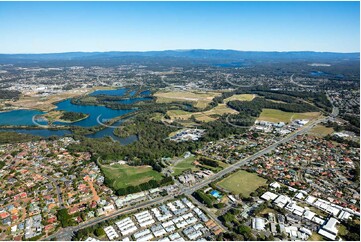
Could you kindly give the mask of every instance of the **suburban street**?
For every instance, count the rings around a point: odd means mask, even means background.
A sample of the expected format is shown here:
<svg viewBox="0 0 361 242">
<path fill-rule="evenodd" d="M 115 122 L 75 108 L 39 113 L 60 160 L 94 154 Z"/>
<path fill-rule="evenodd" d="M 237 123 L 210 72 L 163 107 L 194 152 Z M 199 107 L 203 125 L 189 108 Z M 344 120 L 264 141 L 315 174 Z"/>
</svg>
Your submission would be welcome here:
<svg viewBox="0 0 361 242">
<path fill-rule="evenodd" d="M 207 179 L 190 187 L 180 187 L 178 195 L 190 195 L 194 192 L 224 176 L 238 169 L 245 164 L 259 157 L 272 151 L 279 145 L 287 142 L 293 139 L 299 135 L 305 134 L 315 126 L 321 122 L 327 119 L 329 117 L 322 117 L 317 119 L 302 127 L 295 132 L 287 136 L 273 144 L 258 152 L 238 162 L 231 165 Z M 45 240 L 50 240 L 55 238 L 58 240 L 70 240 L 72 236 L 76 231 L 116 217 L 125 214 L 130 213 L 143 208 L 170 200 L 174 199 L 174 195 L 167 195 L 167 196 L 156 198 L 150 201 L 146 201 L 138 204 L 131 207 L 127 207 L 119 210 L 107 216 L 99 217 L 76 226 L 69 227 L 62 229 L 58 232 L 44 239 Z M 203 205 L 202 209 L 208 211 Z M 214 219 L 215 215 L 213 215 L 211 219 Z M 219 223 L 218 218 L 215 222 Z"/>
</svg>

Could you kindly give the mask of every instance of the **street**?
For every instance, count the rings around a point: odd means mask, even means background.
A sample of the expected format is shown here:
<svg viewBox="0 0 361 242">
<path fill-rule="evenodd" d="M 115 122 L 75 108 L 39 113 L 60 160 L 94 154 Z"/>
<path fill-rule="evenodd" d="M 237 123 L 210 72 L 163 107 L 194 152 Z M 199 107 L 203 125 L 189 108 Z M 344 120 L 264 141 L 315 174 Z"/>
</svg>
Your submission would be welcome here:
<svg viewBox="0 0 361 242">
<path fill-rule="evenodd" d="M 200 182 L 190 187 L 180 186 L 178 195 L 189 195 L 205 186 L 222 177 L 238 169 L 245 164 L 259 157 L 272 151 L 279 145 L 287 142 L 293 139 L 298 136 L 306 133 L 315 126 L 321 122 L 327 119 L 327 117 L 323 117 L 315 120 L 304 126 L 295 132 L 287 136 L 273 144 L 258 152 L 227 167 L 221 171 L 215 174 L 211 177 Z M 66 240 L 65 239 L 70 239 L 73 233 L 79 230 L 96 224 L 116 217 L 120 215 L 130 213 L 142 208 L 148 207 L 155 204 L 164 202 L 168 200 L 174 199 L 174 195 L 167 195 L 167 196 L 140 203 L 129 208 L 124 208 L 117 211 L 116 212 L 106 216 L 96 218 L 76 226 L 69 227 L 62 229 L 58 232 L 44 239 L 45 240 L 50 240 L 54 238 Z M 216 216 L 210 216 L 219 223 L 218 219 L 214 218 Z M 203 205 L 202 204 L 202 209 L 208 211 Z"/>
</svg>

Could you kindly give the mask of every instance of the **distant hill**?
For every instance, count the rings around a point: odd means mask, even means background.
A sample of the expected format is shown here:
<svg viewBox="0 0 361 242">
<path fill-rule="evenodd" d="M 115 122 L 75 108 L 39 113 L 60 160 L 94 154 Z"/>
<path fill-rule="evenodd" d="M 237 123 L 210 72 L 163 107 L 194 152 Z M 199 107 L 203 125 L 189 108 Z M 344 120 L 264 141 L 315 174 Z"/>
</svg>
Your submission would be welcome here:
<svg viewBox="0 0 361 242">
<path fill-rule="evenodd" d="M 87 61 L 95 62 L 99 61 L 132 60 L 153 60 L 157 58 L 162 59 L 180 59 L 184 61 L 187 60 L 204 62 L 231 61 L 325 61 L 330 60 L 334 61 L 341 60 L 352 60 L 359 61 L 360 57 L 360 53 L 346 53 L 324 52 L 301 51 L 289 52 L 273 52 L 251 51 L 221 50 L 212 49 L 208 50 L 202 49 L 194 49 L 192 50 L 175 50 L 157 51 L 135 52 L 120 51 L 104 52 L 76 52 L 60 53 L 38 54 L 0 54 L 0 63 L 20 63 L 39 62 L 43 63 L 49 61 L 68 61 L 72 62 Z"/>
</svg>

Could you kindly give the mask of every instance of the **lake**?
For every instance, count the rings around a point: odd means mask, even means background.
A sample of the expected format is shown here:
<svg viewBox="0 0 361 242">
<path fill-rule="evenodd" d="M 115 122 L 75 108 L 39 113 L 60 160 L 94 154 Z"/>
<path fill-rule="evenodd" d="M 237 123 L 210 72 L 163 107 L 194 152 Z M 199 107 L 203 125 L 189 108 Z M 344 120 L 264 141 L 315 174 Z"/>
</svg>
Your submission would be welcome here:
<svg viewBox="0 0 361 242">
<path fill-rule="evenodd" d="M 93 92 L 90 94 L 88 95 L 91 96 L 105 95 L 112 96 L 122 96 L 127 93 L 128 89 L 126 88 L 120 88 L 122 89 L 108 90 L 97 90 Z M 134 92 L 133 96 L 135 94 Z"/>
<path fill-rule="evenodd" d="M 72 104 L 70 99 L 65 100 L 54 104 L 58 107 L 54 110 L 58 110 L 84 113 L 90 115 L 85 119 L 73 123 L 57 122 L 53 122 L 54 125 L 89 127 L 101 125 L 99 122 L 104 123 L 109 120 L 135 111 L 135 109 L 116 110 L 108 108 L 104 106 L 88 105 L 82 105 Z M 45 112 L 34 110 L 12 110 L 14 111 L 2 112 L 0 114 L 0 125 L 30 126 L 34 125 L 33 121 L 33 117 L 44 114 Z M 54 135 L 61 136 L 71 134 L 71 131 L 67 130 L 29 129 L 0 129 L 0 131 L 10 131 L 47 137 Z M 124 138 L 117 137 L 113 133 L 114 128 L 108 127 L 93 134 L 87 135 L 90 138 L 100 138 L 108 136 L 124 145 L 129 144 L 138 140 L 138 137 L 134 135 Z M 90 96 L 102 95 L 119 96 L 125 95 L 129 90 L 125 88 L 114 90 L 97 90 L 90 94 Z M 141 101 L 149 101 L 153 99 L 150 97 L 137 97 L 117 101 L 113 101 L 122 104 L 132 104 Z M 147 90 L 140 93 L 141 96 L 150 95 L 151 92 Z M 123 120 L 119 120 L 112 125 L 116 126 L 120 125 Z M 131 96 L 135 95 L 136 91 L 132 90 L 129 94 Z M 43 121 L 36 121 L 41 124 L 47 124 Z"/>
<path fill-rule="evenodd" d="M 14 111 L 2 112 L 0 114 L 0 125 L 15 125 L 19 126 L 23 125 L 28 126 L 35 125 L 32 120 L 32 117 L 37 115 L 41 115 L 45 113 L 45 112 L 40 111 L 36 110 L 12 110 Z"/>
<path fill-rule="evenodd" d="M 132 109 L 126 110 L 115 110 L 104 106 L 88 105 L 79 105 L 71 103 L 70 99 L 57 103 L 57 107 L 55 110 L 78 112 L 84 113 L 90 116 L 87 118 L 73 123 L 55 122 L 52 124 L 59 125 L 74 125 L 84 127 L 88 127 L 100 125 L 99 124 L 98 120 L 103 123 L 107 121 L 116 117 L 124 115 L 136 110 L 130 110 Z"/>
</svg>

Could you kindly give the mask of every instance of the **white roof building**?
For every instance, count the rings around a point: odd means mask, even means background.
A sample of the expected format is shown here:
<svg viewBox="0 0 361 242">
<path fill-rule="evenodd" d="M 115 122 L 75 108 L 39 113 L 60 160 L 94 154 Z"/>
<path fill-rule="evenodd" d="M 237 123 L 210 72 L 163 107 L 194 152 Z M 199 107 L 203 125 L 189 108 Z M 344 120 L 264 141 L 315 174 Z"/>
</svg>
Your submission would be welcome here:
<svg viewBox="0 0 361 242">
<path fill-rule="evenodd" d="M 318 233 L 327 238 L 331 240 L 335 240 L 336 239 L 336 235 L 333 234 L 326 231 L 327 230 L 320 229 L 318 232 Z"/>
<path fill-rule="evenodd" d="M 133 236 L 137 241 L 137 239 L 142 237 L 146 235 L 151 233 L 152 232 L 148 229 L 143 229 L 145 230 L 142 230 L 134 234 Z"/>
<path fill-rule="evenodd" d="M 304 198 L 304 194 L 300 192 L 298 193 L 297 194 L 295 197 L 301 200 Z"/>
<path fill-rule="evenodd" d="M 285 232 L 289 234 L 291 238 L 292 237 L 294 238 L 298 237 L 297 230 L 298 232 L 298 228 L 294 226 L 287 226 L 289 227 L 285 227 Z"/>
<path fill-rule="evenodd" d="M 279 196 L 271 192 L 268 191 L 264 193 L 261 197 L 263 199 L 267 201 L 272 201 L 278 197 Z"/>
<path fill-rule="evenodd" d="M 312 196 L 308 196 L 305 201 L 307 202 L 305 203 L 312 204 L 316 201 L 314 200 L 317 200 L 317 198 Z"/>
<path fill-rule="evenodd" d="M 322 228 L 322 229 L 326 230 L 331 233 L 333 233 L 337 235 L 338 231 L 338 229 L 336 227 L 337 223 L 339 223 L 339 221 L 338 220 L 334 218 L 330 218 L 327 222 Z"/>
<path fill-rule="evenodd" d="M 180 233 L 175 233 L 170 235 L 169 236 L 170 240 L 173 241 L 177 240 L 178 239 L 182 237 L 178 234 Z"/>
<path fill-rule="evenodd" d="M 253 218 L 252 221 L 252 228 L 258 230 L 264 230 L 265 228 L 265 220 L 262 218 Z"/>
<path fill-rule="evenodd" d="M 303 213 L 304 218 L 309 219 L 307 220 L 312 220 L 312 219 L 316 214 L 313 212 L 309 210 L 305 210 L 304 215 Z"/>
<path fill-rule="evenodd" d="M 104 230 L 106 234 L 110 241 L 111 240 L 112 240 L 119 237 L 119 236 L 115 230 L 112 226 L 107 226 L 109 227 L 104 228 Z"/>
<path fill-rule="evenodd" d="M 277 206 L 281 208 L 283 208 L 287 203 L 291 201 L 292 200 L 288 197 L 283 195 L 279 195 L 281 196 L 278 196 L 276 200 L 274 200 L 274 202 L 276 205 Z"/>
<path fill-rule="evenodd" d="M 306 228 L 302 227 L 299 229 L 299 230 L 304 233 L 305 233 L 310 236 L 312 235 L 312 231 Z"/>
<path fill-rule="evenodd" d="M 320 225 L 324 224 L 325 220 L 322 219 L 316 216 L 315 215 L 312 219 L 312 221 Z"/>
<path fill-rule="evenodd" d="M 305 211 L 305 209 L 304 208 L 297 205 L 295 205 L 294 208 L 293 213 L 299 216 L 302 216 Z"/>
<path fill-rule="evenodd" d="M 343 220 L 347 220 L 351 217 L 351 213 L 348 212 L 343 210 L 343 212 L 342 210 L 338 217 L 339 219 Z"/>
<path fill-rule="evenodd" d="M 270 184 L 270 188 L 271 187 L 276 189 L 281 187 L 281 186 L 278 182 L 274 182 Z"/>
<path fill-rule="evenodd" d="M 138 238 L 136 241 L 149 241 L 155 237 L 150 233 L 151 234 L 148 234 Z"/>
</svg>

